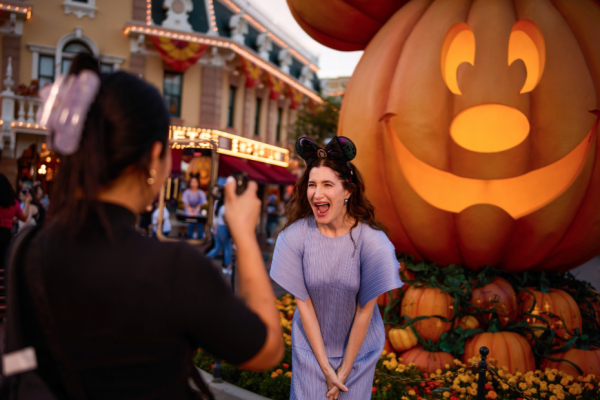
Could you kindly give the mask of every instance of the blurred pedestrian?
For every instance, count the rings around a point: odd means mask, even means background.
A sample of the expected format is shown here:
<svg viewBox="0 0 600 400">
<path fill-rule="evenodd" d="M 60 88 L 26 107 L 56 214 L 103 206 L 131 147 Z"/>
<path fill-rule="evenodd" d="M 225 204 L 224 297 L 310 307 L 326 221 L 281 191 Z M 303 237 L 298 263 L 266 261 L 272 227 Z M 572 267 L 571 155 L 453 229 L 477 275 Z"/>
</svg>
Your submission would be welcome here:
<svg viewBox="0 0 600 400">
<path fill-rule="evenodd" d="M 267 237 L 266 239 L 267 243 L 272 244 L 274 243 L 273 233 L 276 231 L 279 220 L 280 214 L 280 208 L 279 204 L 275 195 L 270 195 L 266 207 L 267 214 L 266 229 L 266 233 Z"/>
<path fill-rule="evenodd" d="M 34 194 L 36 198 L 37 198 L 39 202 L 44 208 L 46 211 L 49 207 L 49 199 L 47 194 L 45 193 L 41 182 L 37 181 L 34 185 Z"/>
<path fill-rule="evenodd" d="M 192 176 L 189 180 L 187 189 L 182 193 L 182 200 L 185 210 L 185 215 L 188 217 L 200 217 L 201 207 L 206 204 L 207 200 L 205 192 L 199 188 L 199 180 L 197 176 Z M 188 238 L 203 238 L 204 232 L 203 223 L 199 222 L 190 222 L 188 226 Z M 194 231 L 196 228 L 197 234 Z"/>
<path fill-rule="evenodd" d="M 171 230 L 170 214 L 168 210 L 165 205 L 163 208 L 163 214 L 162 233 L 166 238 L 170 234 Z M 152 213 L 151 221 L 152 225 L 152 236 L 156 238 L 157 236 L 156 231 L 157 233 L 159 222 L 160 209 L 156 201 L 154 204 L 154 210 Z"/>
<path fill-rule="evenodd" d="M 170 116 L 160 92 L 153 86 L 124 71 L 98 75 L 98 61 L 91 56 L 80 54 L 74 58 L 67 82 L 60 76 L 51 88 L 53 95 L 43 106 L 41 121 L 46 123 L 54 150 L 61 155 L 61 168 L 56 177 L 49 213 L 49 224 L 38 230 L 29 230 L 20 237 L 28 240 L 25 252 L 14 257 L 23 261 L 14 267 L 28 272 L 24 277 L 41 275 L 44 279 L 16 281 L 14 288 L 18 288 L 27 311 L 12 320 L 10 302 L 7 326 L 22 323 L 21 337 L 7 336 L 8 353 L 30 346 L 35 349 L 37 367 L 33 372 L 39 379 L 33 381 L 3 376 L 2 381 L 22 394 L 22 386 L 37 382 L 36 390 L 47 394 L 35 398 L 79 399 L 92 398 L 117 400 L 132 399 L 182 399 L 213 398 L 192 364 L 192 352 L 199 347 L 229 362 L 251 370 L 264 370 L 277 366 L 283 355 L 282 334 L 272 288 L 266 272 L 254 231 L 260 210 L 256 183 L 250 182 L 246 191 L 238 196 L 232 179 L 225 186 L 228 223 L 239 252 L 239 294 L 244 300 L 237 298 L 209 260 L 198 249 L 184 242 L 160 242 L 140 235 L 135 229 L 135 219 L 158 194 L 169 176 L 171 157 L 168 140 Z M 189 386 L 191 378 L 201 390 L 201 396 Z M 45 301 L 39 301 L 40 288 L 45 290 Z M 82 61 L 96 68 L 82 70 Z M 29 284 L 35 284 L 36 291 L 29 290 Z"/>
<path fill-rule="evenodd" d="M 15 218 L 21 221 L 26 221 L 29 214 L 29 210 L 32 196 L 25 196 L 24 211 L 21 207 L 18 197 L 9 181 L 5 175 L 0 173 L 0 269 L 4 269 L 7 248 L 11 242 L 12 236 L 13 223 Z"/>
<path fill-rule="evenodd" d="M 213 258 L 221 252 L 223 253 L 223 274 L 230 274 L 232 270 L 232 245 L 230 233 L 225 220 L 225 212 L 226 208 L 222 198 L 217 201 L 215 206 L 216 224 L 215 245 L 211 251 L 207 253 L 207 257 Z"/>
</svg>

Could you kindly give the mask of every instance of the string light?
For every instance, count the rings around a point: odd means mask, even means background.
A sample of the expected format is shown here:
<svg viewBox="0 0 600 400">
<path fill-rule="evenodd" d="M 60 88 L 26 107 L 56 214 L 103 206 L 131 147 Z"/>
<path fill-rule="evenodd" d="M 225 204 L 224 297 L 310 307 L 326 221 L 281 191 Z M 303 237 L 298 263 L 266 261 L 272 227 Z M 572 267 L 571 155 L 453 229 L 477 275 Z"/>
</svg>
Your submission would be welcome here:
<svg viewBox="0 0 600 400">
<path fill-rule="evenodd" d="M 31 15 L 31 6 L 15 6 L 8 4 L 4 3 L 0 3 L 0 10 L 4 10 L 18 13 L 26 16 L 27 19 L 30 19 Z"/>
</svg>

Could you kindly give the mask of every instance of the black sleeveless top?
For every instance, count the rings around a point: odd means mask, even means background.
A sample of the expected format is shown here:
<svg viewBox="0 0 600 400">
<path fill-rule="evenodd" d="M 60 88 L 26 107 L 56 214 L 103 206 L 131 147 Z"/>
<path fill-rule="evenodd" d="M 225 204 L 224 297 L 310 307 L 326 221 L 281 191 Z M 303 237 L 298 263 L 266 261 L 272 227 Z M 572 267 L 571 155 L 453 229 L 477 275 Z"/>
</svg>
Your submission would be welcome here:
<svg viewBox="0 0 600 400">
<path fill-rule="evenodd" d="M 266 338 L 266 328 L 259 318 L 235 297 L 219 273 L 198 249 L 185 243 L 164 243 L 140 235 L 134 228 L 135 216 L 126 209 L 116 205 L 104 204 L 113 235 L 110 239 L 97 217 L 91 217 L 86 221 L 83 232 L 73 239 L 66 239 L 60 229 L 51 226 L 42 229 L 33 239 L 31 246 L 39 246 L 42 252 L 43 272 L 49 303 L 65 348 L 73 362 L 90 399 L 193 399 L 188 384 L 193 349 L 201 348 L 234 364 L 244 363 L 258 353 Z M 36 348 L 40 374 L 60 398 L 67 398 L 56 367 L 40 330 L 34 313 L 30 311 L 24 321 L 25 343 Z M 31 262 L 25 253 L 24 262 Z"/>
</svg>

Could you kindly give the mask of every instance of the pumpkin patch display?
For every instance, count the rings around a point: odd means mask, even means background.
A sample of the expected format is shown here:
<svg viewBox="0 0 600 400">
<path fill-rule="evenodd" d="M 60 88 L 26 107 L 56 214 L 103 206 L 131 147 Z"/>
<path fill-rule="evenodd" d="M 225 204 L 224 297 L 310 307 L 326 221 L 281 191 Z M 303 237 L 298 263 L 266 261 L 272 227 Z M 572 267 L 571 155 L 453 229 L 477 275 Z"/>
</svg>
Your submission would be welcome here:
<svg viewBox="0 0 600 400">
<path fill-rule="evenodd" d="M 472 293 L 471 303 L 478 308 L 483 310 L 494 309 L 498 315 L 502 324 L 505 325 L 512 320 L 515 321 L 518 313 L 518 300 L 515 292 L 509 282 L 502 278 L 497 277 L 489 284 L 480 287 L 476 287 Z M 492 315 L 491 313 L 484 315 L 484 319 L 491 319 Z"/>
<path fill-rule="evenodd" d="M 414 347 L 418 344 L 418 340 L 416 336 L 410 327 L 402 329 L 398 328 L 393 328 L 389 330 L 388 335 L 389 341 L 394 350 L 398 352 L 402 352 L 410 349 Z"/>
<path fill-rule="evenodd" d="M 412 323 L 424 340 L 438 341 L 442 333 L 448 331 L 451 327 L 451 323 L 435 316 L 439 316 L 449 320 L 453 317 L 453 300 L 451 296 L 437 288 L 411 286 L 407 289 L 402 300 L 401 311 L 401 315 L 405 316 L 412 319 L 420 317 L 428 317 Z"/>
<path fill-rule="evenodd" d="M 495 361 L 487 360 L 497 368 L 507 367 L 510 373 L 522 372 L 521 373 L 535 370 L 535 362 L 533 353 L 530 345 L 524 337 L 514 332 L 487 332 L 476 335 L 467 341 L 463 358 L 463 362 L 467 363 L 469 359 L 480 356 L 479 349 L 486 346 L 489 350 L 490 357 Z"/>
<path fill-rule="evenodd" d="M 435 372 L 436 370 L 445 368 L 445 365 L 453 364 L 454 358 L 451 353 L 441 352 L 431 352 L 427 351 L 420 346 L 417 346 L 403 353 L 401 353 L 402 363 L 407 365 L 413 363 L 429 373 Z"/>
<path fill-rule="evenodd" d="M 566 340 L 571 338 L 575 333 L 575 329 L 582 330 L 582 322 L 581 313 L 577 304 L 573 298 L 563 290 L 557 289 L 549 289 L 548 294 L 531 288 L 527 289 L 534 294 L 532 295 L 526 292 L 520 292 L 520 296 L 522 300 L 521 311 L 532 315 L 525 314 L 522 318 L 527 320 L 531 324 L 541 324 L 555 330 L 557 336 Z M 539 316 L 545 319 L 547 323 L 539 319 L 534 316 Z"/>
</svg>

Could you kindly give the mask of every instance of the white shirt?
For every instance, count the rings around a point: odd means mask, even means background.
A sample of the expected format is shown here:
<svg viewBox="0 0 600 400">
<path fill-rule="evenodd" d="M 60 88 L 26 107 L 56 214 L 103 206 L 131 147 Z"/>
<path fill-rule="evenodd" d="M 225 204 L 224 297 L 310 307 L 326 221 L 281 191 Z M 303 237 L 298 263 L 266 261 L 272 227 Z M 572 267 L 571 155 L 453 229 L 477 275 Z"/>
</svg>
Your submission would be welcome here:
<svg viewBox="0 0 600 400">
<path fill-rule="evenodd" d="M 169 218 L 169 212 L 165 207 L 164 209 L 163 216 L 163 220 L 162 231 L 165 232 L 170 232 L 171 230 L 171 224 Z M 153 232 L 156 232 L 158 225 L 159 208 L 157 208 L 152 214 L 152 218 Z"/>
<path fill-rule="evenodd" d="M 217 225 L 226 225 L 226 223 L 224 219 L 225 209 L 225 205 L 223 205 L 218 211 L 216 219 Z"/>
</svg>

